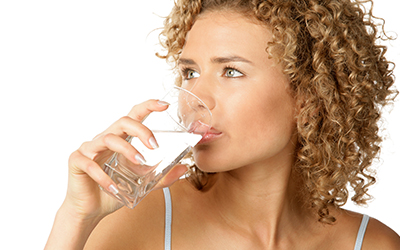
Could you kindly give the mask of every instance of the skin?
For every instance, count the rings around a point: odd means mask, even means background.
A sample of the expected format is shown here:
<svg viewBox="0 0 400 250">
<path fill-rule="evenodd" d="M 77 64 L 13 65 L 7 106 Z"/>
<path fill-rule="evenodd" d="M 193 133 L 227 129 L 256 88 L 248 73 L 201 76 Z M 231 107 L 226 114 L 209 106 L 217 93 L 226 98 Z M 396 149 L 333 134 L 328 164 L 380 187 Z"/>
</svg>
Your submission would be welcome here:
<svg viewBox="0 0 400 250">
<path fill-rule="evenodd" d="M 362 215 L 348 211 L 332 208 L 331 211 L 338 221 L 333 225 L 318 223 L 315 211 L 310 210 L 301 202 L 297 177 L 292 170 L 296 139 L 296 112 L 295 101 L 290 95 L 288 79 L 281 73 L 281 68 L 264 53 L 267 42 L 271 37 L 268 28 L 234 12 L 209 12 L 201 15 L 188 34 L 179 64 L 184 80 L 183 87 L 193 92 L 205 102 L 212 112 L 215 135 L 209 142 L 196 146 L 194 156 L 197 164 L 204 171 L 217 172 L 211 180 L 212 185 L 204 191 L 197 191 L 185 180 L 178 181 L 171 187 L 173 211 L 172 242 L 173 249 L 353 249 Z M 134 209 L 121 208 L 94 188 L 96 182 L 107 188 L 111 183 L 98 166 L 110 149 L 132 157 L 138 153 L 121 139 L 128 134 L 136 135 L 146 143 L 152 134 L 138 122 L 152 110 L 162 111 L 166 108 L 153 100 L 135 107 L 127 117 L 117 122 L 91 142 L 85 144 L 70 157 L 70 180 L 67 198 L 57 216 L 47 249 L 62 243 L 81 247 L 86 244 L 85 249 L 163 249 L 164 225 L 164 198 L 161 190 L 153 191 Z M 363 249 L 400 249 L 400 239 L 393 231 L 375 219 L 371 219 L 365 237 Z M 185 171 L 179 165 L 170 177 L 159 188 L 170 185 Z M 61 237 L 64 233 L 70 233 L 69 242 Z"/>
</svg>

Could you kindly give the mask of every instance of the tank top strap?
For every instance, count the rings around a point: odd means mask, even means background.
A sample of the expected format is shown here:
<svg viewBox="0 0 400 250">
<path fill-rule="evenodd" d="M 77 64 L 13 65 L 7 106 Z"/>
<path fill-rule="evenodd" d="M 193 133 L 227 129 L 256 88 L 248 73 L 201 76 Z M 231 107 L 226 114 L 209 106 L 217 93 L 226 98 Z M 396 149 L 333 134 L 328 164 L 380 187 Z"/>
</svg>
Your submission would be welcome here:
<svg viewBox="0 0 400 250">
<path fill-rule="evenodd" d="M 170 191 L 168 187 L 164 188 L 163 188 L 165 203 L 165 228 L 164 245 L 164 249 L 167 250 L 171 250 L 171 242 L 172 232 L 171 230 L 172 226 L 172 204 Z M 369 216 L 364 214 L 359 228 L 355 245 L 354 250 L 361 250 L 362 244 L 369 220 Z"/>
<path fill-rule="evenodd" d="M 170 191 L 168 187 L 164 188 L 163 188 L 165 203 L 165 230 L 164 245 L 164 249 L 167 250 L 171 250 L 171 238 L 172 216 L 172 207 L 171 196 Z"/>
<path fill-rule="evenodd" d="M 361 250 L 365 233 L 369 220 L 369 216 L 364 214 L 361 222 L 357 236 L 356 243 L 354 249 L 355 250 Z"/>
</svg>

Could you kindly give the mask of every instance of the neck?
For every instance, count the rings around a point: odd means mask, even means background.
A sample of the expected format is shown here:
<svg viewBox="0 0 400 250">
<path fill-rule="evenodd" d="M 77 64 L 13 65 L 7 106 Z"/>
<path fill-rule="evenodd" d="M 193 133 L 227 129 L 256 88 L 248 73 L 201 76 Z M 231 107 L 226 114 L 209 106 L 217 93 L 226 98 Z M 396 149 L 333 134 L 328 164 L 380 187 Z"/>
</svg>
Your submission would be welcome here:
<svg viewBox="0 0 400 250">
<path fill-rule="evenodd" d="M 215 176 L 216 179 L 214 185 L 210 190 L 210 194 L 214 201 L 216 213 L 224 222 L 235 228 L 269 242 L 267 244 L 276 244 L 277 239 L 284 237 L 284 234 L 290 233 L 299 230 L 300 225 L 305 225 L 304 221 L 308 212 L 304 207 L 299 198 L 298 178 L 294 175 L 292 169 L 294 157 L 279 157 L 280 161 L 271 161 L 267 163 L 243 167 L 232 171 L 220 173 Z"/>
</svg>

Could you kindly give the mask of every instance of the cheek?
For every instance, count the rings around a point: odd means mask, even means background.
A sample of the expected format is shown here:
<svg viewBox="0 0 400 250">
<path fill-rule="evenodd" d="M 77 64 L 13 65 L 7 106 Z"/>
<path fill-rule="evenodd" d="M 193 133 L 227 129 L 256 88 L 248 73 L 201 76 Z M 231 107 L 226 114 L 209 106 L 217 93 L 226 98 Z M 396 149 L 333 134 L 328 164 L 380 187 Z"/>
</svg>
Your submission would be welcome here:
<svg viewBox="0 0 400 250">
<path fill-rule="evenodd" d="M 251 151 L 258 152 L 259 150 L 266 151 L 274 151 L 274 149 L 278 150 L 282 147 L 289 141 L 293 134 L 295 125 L 294 120 L 294 112 L 290 105 L 286 104 L 283 104 L 277 100 L 276 102 L 265 103 L 263 108 L 254 109 L 243 112 L 243 123 L 237 122 L 238 126 L 234 135 L 238 137 L 234 140 L 244 146 L 242 148 L 249 148 L 245 151 Z"/>
<path fill-rule="evenodd" d="M 243 100 L 247 100 L 245 104 L 237 106 L 235 114 L 231 114 L 229 124 L 232 124 L 228 129 L 231 139 L 232 155 L 239 154 L 243 155 L 246 154 L 255 159 L 260 159 L 260 157 L 270 157 L 284 149 L 292 138 L 295 128 L 295 122 L 294 101 L 292 97 L 288 94 L 284 88 L 281 89 L 258 91 L 247 97 Z"/>
<path fill-rule="evenodd" d="M 206 147 L 196 149 L 194 155 L 199 168 L 207 172 L 212 172 L 227 171 L 258 162 L 264 161 L 278 154 L 288 146 L 292 138 L 295 128 L 293 107 L 290 101 L 291 99 L 271 97 L 268 101 L 258 102 L 254 99 L 242 105 L 236 105 L 235 101 L 230 102 L 229 108 L 224 111 L 223 121 L 225 137 Z"/>
<path fill-rule="evenodd" d="M 246 103 L 236 106 L 236 112 L 230 116 L 232 119 L 231 124 L 236 124 L 237 126 L 236 130 L 241 131 L 242 135 L 247 135 L 253 138 L 263 135 L 264 138 L 272 139 L 278 137 L 286 132 L 290 132 L 293 126 L 295 114 L 294 113 L 294 99 L 283 89 L 278 88 L 276 89 L 271 89 L 260 91 L 255 91 L 245 98 Z"/>
</svg>

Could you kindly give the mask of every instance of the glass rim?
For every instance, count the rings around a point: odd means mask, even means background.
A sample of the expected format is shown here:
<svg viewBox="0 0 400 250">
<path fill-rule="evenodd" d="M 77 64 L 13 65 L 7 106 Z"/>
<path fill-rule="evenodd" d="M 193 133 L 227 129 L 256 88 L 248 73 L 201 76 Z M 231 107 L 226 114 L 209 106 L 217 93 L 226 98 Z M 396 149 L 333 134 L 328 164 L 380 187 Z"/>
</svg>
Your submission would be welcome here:
<svg viewBox="0 0 400 250">
<path fill-rule="evenodd" d="M 210 109 L 205 103 L 205 102 L 196 95 L 190 91 L 179 86 L 173 86 L 172 89 L 175 89 L 183 91 L 196 98 L 200 103 L 202 105 L 205 107 L 210 117 L 210 119 L 209 124 L 211 128 L 212 117 L 212 114 Z M 167 93 L 169 92 L 168 90 Z"/>
</svg>

